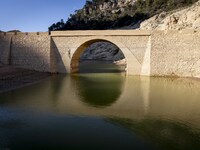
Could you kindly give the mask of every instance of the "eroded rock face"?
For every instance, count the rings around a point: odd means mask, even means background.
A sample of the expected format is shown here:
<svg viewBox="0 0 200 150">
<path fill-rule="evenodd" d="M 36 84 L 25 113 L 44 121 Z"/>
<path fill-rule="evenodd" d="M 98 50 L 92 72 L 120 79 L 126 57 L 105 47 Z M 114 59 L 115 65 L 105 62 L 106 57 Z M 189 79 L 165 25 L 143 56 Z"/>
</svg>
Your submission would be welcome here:
<svg viewBox="0 0 200 150">
<path fill-rule="evenodd" d="M 98 12 L 100 14 L 104 14 L 106 16 L 111 14 L 109 13 L 115 14 L 119 13 L 119 11 L 123 12 L 126 7 L 126 10 L 128 5 L 132 5 L 133 6 L 137 0 L 111 0 L 107 2 L 104 2 L 101 4 L 93 6 L 87 7 L 84 9 L 84 14 L 89 15 L 91 15 L 93 12 L 94 9 L 94 12 Z"/>
<path fill-rule="evenodd" d="M 96 42 L 86 49 L 84 53 L 82 54 L 81 58 L 82 60 L 87 59 L 101 60 L 105 60 L 116 61 L 124 59 L 124 56 L 120 49 L 116 46 L 108 42 Z"/>
<path fill-rule="evenodd" d="M 140 28 L 140 29 L 155 30 L 173 30 L 192 29 L 199 29 L 200 27 L 200 0 L 198 2 L 191 6 L 191 7 L 180 10 L 179 11 L 166 13 L 164 12 L 153 17 L 141 23 Z"/>
</svg>

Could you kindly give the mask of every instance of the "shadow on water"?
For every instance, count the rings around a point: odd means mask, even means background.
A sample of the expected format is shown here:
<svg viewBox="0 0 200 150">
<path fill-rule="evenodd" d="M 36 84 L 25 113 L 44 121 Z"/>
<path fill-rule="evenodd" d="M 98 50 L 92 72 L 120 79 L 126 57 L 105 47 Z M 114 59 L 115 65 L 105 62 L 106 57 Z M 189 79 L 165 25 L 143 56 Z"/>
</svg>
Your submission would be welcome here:
<svg viewBox="0 0 200 150">
<path fill-rule="evenodd" d="M 115 124 L 128 129 L 134 134 L 138 135 L 144 140 L 153 145 L 155 149 L 170 150 L 186 150 L 193 149 L 195 150 L 200 149 L 200 134 L 199 130 L 198 132 L 193 129 L 193 130 L 188 126 L 185 125 L 178 122 L 168 120 L 156 119 L 151 118 L 138 121 L 137 120 L 123 119 L 117 118 L 114 118 L 110 119 L 106 119 L 106 121 L 110 122 L 113 124 Z"/>
</svg>

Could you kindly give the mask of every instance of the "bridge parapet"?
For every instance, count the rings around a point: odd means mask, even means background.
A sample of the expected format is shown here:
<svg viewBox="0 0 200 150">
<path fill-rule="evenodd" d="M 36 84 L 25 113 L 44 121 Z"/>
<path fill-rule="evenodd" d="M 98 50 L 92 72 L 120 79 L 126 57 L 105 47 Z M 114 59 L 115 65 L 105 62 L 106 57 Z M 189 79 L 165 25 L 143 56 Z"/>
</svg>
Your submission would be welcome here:
<svg viewBox="0 0 200 150">
<path fill-rule="evenodd" d="M 2 35 L 7 36 L 12 36 L 17 35 L 15 36 L 20 35 L 25 35 L 29 36 L 42 35 L 49 35 L 49 32 L 0 32 L 1 37 Z"/>
<path fill-rule="evenodd" d="M 79 31 L 55 31 L 51 32 L 50 36 L 51 35 L 53 37 L 72 36 L 149 36 L 151 35 L 151 31 L 145 30 L 87 30 L 81 31 L 81 30 Z"/>
</svg>

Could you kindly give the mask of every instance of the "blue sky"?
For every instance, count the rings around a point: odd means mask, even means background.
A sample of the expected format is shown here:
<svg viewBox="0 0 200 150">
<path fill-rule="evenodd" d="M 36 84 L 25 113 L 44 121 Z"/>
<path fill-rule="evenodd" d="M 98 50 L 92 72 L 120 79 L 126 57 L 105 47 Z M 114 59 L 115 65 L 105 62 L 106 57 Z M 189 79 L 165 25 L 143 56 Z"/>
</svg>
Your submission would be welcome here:
<svg viewBox="0 0 200 150">
<path fill-rule="evenodd" d="M 85 3 L 86 0 L 1 0 L 0 3 L 1 8 L 0 9 L 0 30 L 5 31 L 14 30 L 16 29 L 25 32 L 32 32 L 47 31 L 49 26 L 54 23 L 62 19 L 66 21 L 70 14 L 74 12 L 76 10 L 82 8 Z"/>
</svg>

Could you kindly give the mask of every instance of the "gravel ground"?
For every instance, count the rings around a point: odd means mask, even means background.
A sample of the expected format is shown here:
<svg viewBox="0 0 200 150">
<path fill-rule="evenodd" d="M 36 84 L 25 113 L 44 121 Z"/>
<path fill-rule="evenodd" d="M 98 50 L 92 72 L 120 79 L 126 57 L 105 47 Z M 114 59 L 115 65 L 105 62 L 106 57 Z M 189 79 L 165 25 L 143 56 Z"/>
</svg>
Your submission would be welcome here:
<svg viewBox="0 0 200 150">
<path fill-rule="evenodd" d="M 0 93 L 2 93 L 8 91 L 9 91 L 22 87 L 38 82 L 49 77 L 51 75 L 48 73 L 43 73 L 35 71 L 24 69 L 18 68 L 11 66 L 4 66 L 0 64 Z"/>
</svg>

